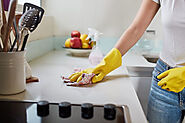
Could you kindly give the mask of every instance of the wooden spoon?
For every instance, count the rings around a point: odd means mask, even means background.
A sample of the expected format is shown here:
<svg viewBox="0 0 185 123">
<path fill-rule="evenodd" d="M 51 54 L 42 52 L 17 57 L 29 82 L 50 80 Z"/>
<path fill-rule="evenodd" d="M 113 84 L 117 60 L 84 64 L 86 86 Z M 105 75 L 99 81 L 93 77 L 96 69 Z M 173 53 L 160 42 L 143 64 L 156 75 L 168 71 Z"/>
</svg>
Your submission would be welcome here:
<svg viewBox="0 0 185 123">
<path fill-rule="evenodd" d="M 3 24 L 1 28 L 1 37 L 3 45 L 4 48 L 4 39 L 3 41 L 4 34 L 3 34 L 5 27 L 6 22 L 7 24 L 6 17 L 4 9 L 4 1 L 2 0 L 1 1 L 2 14 Z"/>
<path fill-rule="evenodd" d="M 13 23 L 13 20 L 15 16 L 15 12 L 16 8 L 17 0 L 12 0 L 10 4 L 8 21 L 7 28 L 5 30 L 5 34 L 3 39 L 4 41 L 4 46 L 3 51 L 5 52 L 9 51 L 9 44 L 8 40 L 10 35 L 11 28 Z"/>
<path fill-rule="evenodd" d="M 1 1 L 2 6 L 1 4 L 2 8 L 1 6 L 2 10 L 2 12 L 3 24 L 7 23 L 6 22 L 6 17 L 4 9 L 4 1 L 2 0 Z"/>
</svg>

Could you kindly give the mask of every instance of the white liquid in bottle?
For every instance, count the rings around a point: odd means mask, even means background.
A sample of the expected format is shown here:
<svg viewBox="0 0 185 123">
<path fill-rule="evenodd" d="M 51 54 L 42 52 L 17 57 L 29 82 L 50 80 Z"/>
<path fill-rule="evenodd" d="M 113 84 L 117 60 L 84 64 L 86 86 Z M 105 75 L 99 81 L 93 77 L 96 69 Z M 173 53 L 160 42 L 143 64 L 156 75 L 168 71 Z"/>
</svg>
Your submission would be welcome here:
<svg viewBox="0 0 185 123">
<path fill-rule="evenodd" d="M 101 51 L 98 47 L 95 47 L 92 51 L 89 56 L 89 60 L 92 65 L 96 65 L 100 63 L 103 58 L 103 55 Z"/>
<path fill-rule="evenodd" d="M 101 33 L 95 29 L 89 28 L 88 27 L 89 33 L 87 39 L 91 38 L 95 38 L 93 39 L 94 43 L 93 48 L 89 56 L 89 60 L 92 65 L 96 65 L 100 63 L 103 58 L 103 55 L 101 51 L 98 46 L 99 44 L 99 36 L 103 34 Z"/>
</svg>

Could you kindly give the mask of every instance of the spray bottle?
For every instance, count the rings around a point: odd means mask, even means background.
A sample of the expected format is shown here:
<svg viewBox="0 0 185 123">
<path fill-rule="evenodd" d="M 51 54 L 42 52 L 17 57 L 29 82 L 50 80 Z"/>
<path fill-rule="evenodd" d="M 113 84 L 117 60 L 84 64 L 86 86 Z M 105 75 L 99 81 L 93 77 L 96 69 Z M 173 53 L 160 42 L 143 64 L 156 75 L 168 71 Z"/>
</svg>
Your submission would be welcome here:
<svg viewBox="0 0 185 123">
<path fill-rule="evenodd" d="M 89 56 L 89 60 L 92 65 L 96 65 L 100 63 L 103 58 L 103 54 L 100 49 L 99 46 L 99 39 L 101 34 L 102 36 L 102 33 L 101 33 L 95 29 L 89 28 L 88 29 L 89 33 L 87 39 L 86 37 L 87 41 L 90 37 L 91 39 L 90 43 L 94 43 L 93 44 L 92 50 Z"/>
</svg>

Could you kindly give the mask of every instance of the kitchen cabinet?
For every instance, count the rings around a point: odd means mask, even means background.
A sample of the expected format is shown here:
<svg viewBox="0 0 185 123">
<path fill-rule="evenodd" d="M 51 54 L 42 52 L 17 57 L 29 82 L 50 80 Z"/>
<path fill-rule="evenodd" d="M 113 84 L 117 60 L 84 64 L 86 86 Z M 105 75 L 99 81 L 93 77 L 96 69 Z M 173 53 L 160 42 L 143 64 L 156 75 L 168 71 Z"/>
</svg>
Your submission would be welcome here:
<svg viewBox="0 0 185 123">
<path fill-rule="evenodd" d="M 134 88 L 136 92 L 142 107 L 145 114 L 146 117 L 147 111 L 148 99 L 151 83 L 151 77 L 130 77 L 131 80 Z"/>
<path fill-rule="evenodd" d="M 155 63 L 150 63 L 144 56 L 137 54 L 130 53 L 125 56 L 126 65 L 128 72 L 129 75 L 134 88 L 136 92 L 142 107 L 145 114 L 146 116 L 147 112 L 148 98 L 150 90 L 152 77 L 152 72 L 155 66 Z M 138 60 L 135 60 L 136 59 Z"/>
</svg>

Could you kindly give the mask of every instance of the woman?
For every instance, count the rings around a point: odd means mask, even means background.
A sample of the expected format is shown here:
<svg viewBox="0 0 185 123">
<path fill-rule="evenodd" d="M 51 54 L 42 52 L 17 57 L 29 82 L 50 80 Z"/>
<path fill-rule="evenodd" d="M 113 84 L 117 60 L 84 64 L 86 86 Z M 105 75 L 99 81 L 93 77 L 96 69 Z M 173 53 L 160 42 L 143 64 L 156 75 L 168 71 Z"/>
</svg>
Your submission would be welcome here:
<svg viewBox="0 0 185 123">
<path fill-rule="evenodd" d="M 89 68 L 77 73 L 75 73 L 70 76 L 70 80 L 79 82 L 82 78 L 82 73 L 93 73 L 96 75 L 92 78 L 92 82 L 95 83 L 101 81 L 104 77 L 106 75 L 113 70 L 121 66 L 122 61 L 122 57 L 141 37 L 146 29 L 149 25 L 159 9 L 161 9 L 161 13 L 164 35 L 163 48 L 160 54 L 160 58 L 153 72 L 153 76 L 151 89 L 149 97 L 148 110 L 147 118 L 150 123 L 177 123 L 182 122 L 183 116 L 182 110 L 185 109 L 184 103 L 185 101 L 185 90 L 183 90 L 185 86 L 185 32 L 185 0 L 143 0 L 143 1 L 137 15 L 132 23 L 129 27 L 123 34 L 115 46 L 104 58 L 95 68 Z"/>
</svg>

